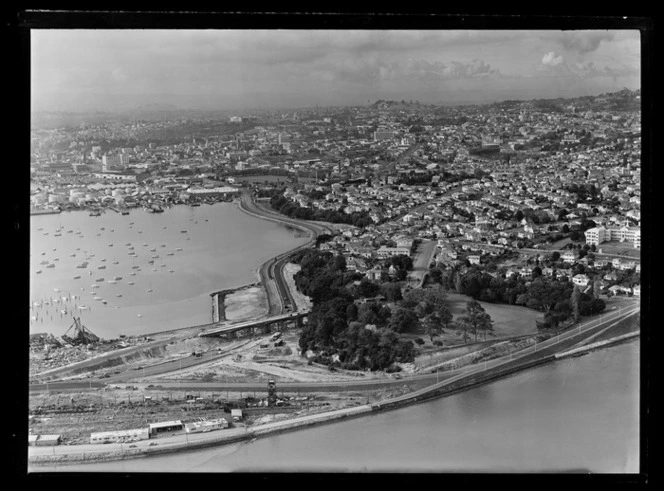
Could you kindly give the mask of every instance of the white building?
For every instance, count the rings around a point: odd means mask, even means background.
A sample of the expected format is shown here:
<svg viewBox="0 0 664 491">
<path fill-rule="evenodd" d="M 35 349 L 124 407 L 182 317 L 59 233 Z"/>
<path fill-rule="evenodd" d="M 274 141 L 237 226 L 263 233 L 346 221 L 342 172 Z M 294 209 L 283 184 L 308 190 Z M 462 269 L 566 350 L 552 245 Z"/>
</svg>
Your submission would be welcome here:
<svg viewBox="0 0 664 491">
<path fill-rule="evenodd" d="M 584 274 L 576 274 L 572 279 L 573 283 L 576 285 L 582 286 L 586 286 L 588 285 L 590 280 L 589 277 Z"/>
<path fill-rule="evenodd" d="M 410 256 L 410 249 L 402 247 L 390 247 L 382 246 L 376 251 L 376 255 L 381 258 L 385 258 L 399 255 L 403 255 Z"/>
<path fill-rule="evenodd" d="M 606 228 L 602 226 L 589 229 L 585 232 L 586 243 L 590 245 L 599 245 L 604 242 L 608 241 L 633 242 L 635 248 L 641 248 L 641 231 L 639 227 L 629 227 L 625 226 L 619 227 L 612 227 Z"/>
</svg>

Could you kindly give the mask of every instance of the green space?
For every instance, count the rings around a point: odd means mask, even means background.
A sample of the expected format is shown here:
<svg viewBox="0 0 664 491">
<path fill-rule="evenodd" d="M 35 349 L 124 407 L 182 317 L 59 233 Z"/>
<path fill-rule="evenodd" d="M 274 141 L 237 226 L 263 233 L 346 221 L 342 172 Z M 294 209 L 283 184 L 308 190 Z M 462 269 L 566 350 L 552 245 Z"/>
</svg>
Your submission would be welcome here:
<svg viewBox="0 0 664 491">
<path fill-rule="evenodd" d="M 515 305 L 501 304 L 497 304 L 479 301 L 482 306 L 489 315 L 493 321 L 493 332 L 496 337 L 516 336 L 537 333 L 536 319 L 540 319 L 544 316 L 542 313 L 532 309 Z M 468 302 L 474 300 L 469 296 L 456 293 L 448 293 L 446 300 L 449 308 L 455 319 L 459 316 L 462 316 Z"/>
<path fill-rule="evenodd" d="M 598 250 L 602 249 L 600 253 L 605 254 L 621 255 L 627 258 L 640 259 L 641 253 L 640 249 L 635 249 L 632 242 L 625 242 L 611 241 L 609 242 L 604 242 L 598 246 Z"/>
</svg>

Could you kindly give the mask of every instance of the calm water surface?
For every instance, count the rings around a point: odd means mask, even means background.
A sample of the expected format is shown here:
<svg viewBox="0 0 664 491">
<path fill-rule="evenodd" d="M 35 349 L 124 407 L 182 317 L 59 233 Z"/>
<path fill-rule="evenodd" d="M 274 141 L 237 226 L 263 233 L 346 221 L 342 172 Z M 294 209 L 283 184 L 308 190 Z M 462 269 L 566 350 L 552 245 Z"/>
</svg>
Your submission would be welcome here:
<svg viewBox="0 0 664 491">
<path fill-rule="evenodd" d="M 311 472 L 547 472 L 635 473 L 639 471 L 639 340 L 580 356 L 562 360 L 449 397 L 402 409 L 348 421 L 257 440 L 253 442 L 132 461 L 57 467 L 44 470 L 50 471 L 156 472 L 227 472 L 231 471 L 288 472 L 306 471 Z"/>
<path fill-rule="evenodd" d="M 269 258 L 306 242 L 306 238 L 296 237 L 294 229 L 244 214 L 232 202 L 197 207 L 175 206 L 159 214 L 150 214 L 141 209 L 135 209 L 125 216 L 110 211 L 99 217 L 90 217 L 86 211 L 34 216 L 30 218 L 30 333 L 50 332 L 57 336 L 62 335 L 72 324 L 74 316 L 80 317 L 84 325 L 102 338 L 115 338 L 118 334 L 135 335 L 202 324 L 211 322 L 211 292 L 245 285 L 257 281 L 256 269 Z"/>
</svg>

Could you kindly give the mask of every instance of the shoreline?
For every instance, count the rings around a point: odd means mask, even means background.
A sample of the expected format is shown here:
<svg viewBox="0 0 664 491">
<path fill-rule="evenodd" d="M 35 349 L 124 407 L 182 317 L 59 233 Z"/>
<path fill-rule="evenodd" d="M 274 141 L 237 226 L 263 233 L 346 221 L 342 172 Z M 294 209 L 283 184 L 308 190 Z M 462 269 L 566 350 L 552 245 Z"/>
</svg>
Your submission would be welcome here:
<svg viewBox="0 0 664 491">
<path fill-rule="evenodd" d="M 537 359 L 528 361 L 516 366 L 499 368 L 495 367 L 483 373 L 470 372 L 453 381 L 445 381 L 417 391 L 411 394 L 384 401 L 356 406 L 258 426 L 252 429 L 246 427 L 244 432 L 223 433 L 199 442 L 175 442 L 169 446 L 160 448 L 150 447 L 128 451 L 106 451 L 83 454 L 44 455 L 28 457 L 28 462 L 37 466 L 42 465 L 67 464 L 114 461 L 147 457 L 154 455 L 219 446 L 295 431 L 352 418 L 375 414 L 457 394 L 523 371 L 558 360 L 563 358 L 553 354 Z M 624 343 L 640 335 L 640 330 L 626 335 L 622 335 L 591 345 L 578 348 L 563 353 L 582 351 L 586 352 Z"/>
</svg>

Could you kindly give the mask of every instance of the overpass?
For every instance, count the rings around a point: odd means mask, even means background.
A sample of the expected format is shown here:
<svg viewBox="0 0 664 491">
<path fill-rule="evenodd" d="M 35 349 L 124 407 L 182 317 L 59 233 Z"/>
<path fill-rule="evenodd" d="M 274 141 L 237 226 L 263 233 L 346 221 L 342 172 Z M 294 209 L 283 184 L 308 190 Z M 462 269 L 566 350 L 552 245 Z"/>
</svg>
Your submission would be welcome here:
<svg viewBox="0 0 664 491">
<path fill-rule="evenodd" d="M 242 337 L 249 336 L 253 334 L 266 334 L 275 331 L 280 331 L 285 329 L 302 327 L 307 319 L 309 314 L 309 310 L 304 310 L 296 312 L 289 313 L 252 321 L 247 321 L 233 324 L 219 325 L 198 334 L 199 337 L 218 336 L 233 339 L 237 337 Z"/>
</svg>

